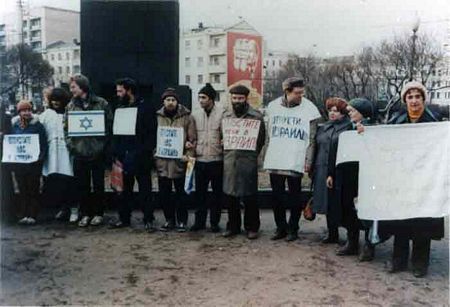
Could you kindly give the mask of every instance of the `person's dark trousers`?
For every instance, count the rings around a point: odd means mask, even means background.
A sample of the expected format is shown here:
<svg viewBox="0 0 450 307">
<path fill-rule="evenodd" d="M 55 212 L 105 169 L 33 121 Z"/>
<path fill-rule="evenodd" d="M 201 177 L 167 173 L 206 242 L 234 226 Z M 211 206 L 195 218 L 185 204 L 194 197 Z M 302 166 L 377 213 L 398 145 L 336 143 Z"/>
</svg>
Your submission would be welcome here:
<svg viewBox="0 0 450 307">
<path fill-rule="evenodd" d="M 77 183 L 81 216 L 103 216 L 104 212 L 104 188 L 105 190 L 104 180 L 105 168 L 103 159 L 89 160 L 74 159 L 74 173 Z M 93 192 L 90 198 L 91 186 L 91 179 L 92 177 Z"/>
<path fill-rule="evenodd" d="M 220 223 L 221 211 L 223 176 L 223 161 L 205 162 L 198 162 L 197 160 L 195 167 L 196 192 L 197 202 L 197 207 L 195 213 L 195 225 L 204 227 L 206 223 L 208 206 L 210 210 L 210 226 L 216 226 Z M 209 202 L 209 207 L 207 200 L 208 186 L 211 181 L 212 193 L 212 197 Z"/>
<path fill-rule="evenodd" d="M 260 223 L 259 208 L 257 202 L 257 195 L 253 195 L 240 198 L 229 195 L 224 195 L 224 202 L 228 207 L 228 217 L 227 230 L 228 230 L 234 233 L 239 233 L 241 230 L 241 223 L 242 225 L 240 203 L 242 201 L 244 205 L 244 229 L 247 231 L 258 232 L 260 227 Z"/>
<path fill-rule="evenodd" d="M 14 193 L 11 166 L 7 164 L 0 164 L 1 170 L 1 175 L 0 173 L 1 179 L 0 183 L 1 195 L 0 201 L 1 211 L 1 218 L 3 222 L 11 222 L 15 221 L 15 207 L 13 201 L 13 197 Z"/>
<path fill-rule="evenodd" d="M 429 238 L 415 238 L 412 240 L 413 244 L 411 260 L 413 268 L 418 269 L 424 269 L 426 270 L 428 268 L 430 255 L 431 239 Z"/>
<path fill-rule="evenodd" d="M 75 203 L 74 199 L 76 191 L 75 190 L 75 181 L 74 177 L 66 175 L 53 173 L 47 176 L 44 181 L 43 196 L 43 201 L 45 205 L 57 207 L 60 210 L 69 210 Z"/>
<path fill-rule="evenodd" d="M 409 238 L 408 236 L 400 235 L 395 235 L 394 237 L 393 258 L 392 260 L 394 265 L 395 266 L 399 268 L 403 268 L 407 267 L 409 256 Z"/>
<path fill-rule="evenodd" d="M 299 222 L 302 210 L 301 195 L 301 186 L 302 176 L 298 177 L 270 174 L 270 181 L 272 189 L 274 219 L 277 227 L 277 232 L 297 233 L 299 228 Z M 287 204 L 283 202 L 283 198 L 285 191 L 285 184 L 286 180 L 288 184 L 288 200 Z M 286 220 L 286 210 L 290 208 L 290 215 L 288 223 Z"/>
<path fill-rule="evenodd" d="M 19 210 L 18 215 L 21 217 L 31 217 L 36 219 L 39 211 L 39 196 L 40 180 L 42 168 L 42 163 L 36 162 L 37 163 L 19 165 L 15 168 L 14 172 L 15 178 L 17 182 L 19 191 Z"/>
<path fill-rule="evenodd" d="M 165 177 L 158 177 L 159 195 L 159 199 L 162 207 L 166 221 L 167 222 L 175 224 L 178 223 L 182 223 L 186 224 L 188 219 L 188 212 L 186 207 L 185 200 L 184 183 L 185 179 L 184 177 L 180 178 L 172 179 Z M 175 188 L 175 195 L 172 195 L 172 182 Z"/>
<path fill-rule="evenodd" d="M 144 214 L 144 224 L 149 222 L 153 222 L 154 218 L 153 211 L 154 211 L 153 204 L 151 200 L 151 192 L 152 188 L 151 181 L 151 174 L 145 175 L 141 174 L 137 175 L 131 174 L 124 174 L 123 179 L 123 191 L 119 198 L 119 216 L 121 221 L 126 224 L 130 223 L 131 214 L 133 209 L 133 191 L 135 180 L 138 182 L 138 200 L 140 207 Z"/>
</svg>

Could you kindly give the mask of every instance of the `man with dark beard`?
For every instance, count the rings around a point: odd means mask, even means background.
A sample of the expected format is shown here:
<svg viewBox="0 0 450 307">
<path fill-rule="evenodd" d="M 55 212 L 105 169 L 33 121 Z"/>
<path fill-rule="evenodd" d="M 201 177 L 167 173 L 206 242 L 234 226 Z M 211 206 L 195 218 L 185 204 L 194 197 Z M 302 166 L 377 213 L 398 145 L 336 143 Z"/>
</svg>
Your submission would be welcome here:
<svg viewBox="0 0 450 307">
<path fill-rule="evenodd" d="M 130 226 L 130 222 L 133 205 L 133 190 L 135 179 L 137 180 L 139 187 L 138 200 L 144 215 L 144 222 L 145 228 L 149 233 L 155 230 L 154 225 L 153 204 L 151 198 L 151 176 L 152 156 L 155 145 L 156 129 L 156 118 L 151 105 L 144 102 L 143 98 L 138 96 L 138 90 L 136 82 L 129 78 L 116 80 L 116 93 L 119 101 L 116 111 L 126 108 L 137 108 L 136 116 L 135 135 L 125 135 L 114 132 L 113 139 L 113 159 L 121 163 L 123 170 L 123 190 L 119 197 L 119 203 L 118 207 L 119 215 L 119 220 L 110 224 L 111 228 L 120 228 Z M 116 116 L 114 120 L 119 120 Z"/>
<path fill-rule="evenodd" d="M 258 156 L 264 144 L 265 138 L 265 128 L 262 114 L 250 106 L 247 101 L 249 90 L 246 86 L 238 85 L 230 88 L 232 111 L 225 112 L 224 120 L 231 119 L 246 119 L 259 121 L 259 130 L 255 150 L 242 150 L 236 149 L 228 150 L 224 147 L 224 176 L 223 191 L 225 195 L 224 203 L 228 206 L 228 216 L 227 231 L 222 235 L 225 237 L 231 237 L 241 233 L 241 220 L 240 203 L 244 203 L 244 227 L 247 232 L 247 237 L 251 240 L 257 238 L 260 224 L 259 210 L 256 197 L 258 186 Z M 226 142 L 226 135 L 224 135 L 224 142 Z"/>
</svg>

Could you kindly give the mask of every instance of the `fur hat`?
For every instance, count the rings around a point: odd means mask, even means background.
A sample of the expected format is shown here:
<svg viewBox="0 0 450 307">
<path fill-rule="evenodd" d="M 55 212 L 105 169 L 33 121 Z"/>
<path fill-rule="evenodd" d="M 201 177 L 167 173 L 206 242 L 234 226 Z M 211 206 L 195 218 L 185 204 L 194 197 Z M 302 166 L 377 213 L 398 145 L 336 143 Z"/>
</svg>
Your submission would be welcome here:
<svg viewBox="0 0 450 307">
<path fill-rule="evenodd" d="M 423 84 L 417 81 L 410 81 L 403 86 L 401 93 L 401 98 L 404 103 L 406 103 L 405 98 L 407 92 L 412 89 L 416 89 L 420 91 L 421 92 L 425 102 L 427 97 L 426 94 L 427 90 Z"/>
</svg>

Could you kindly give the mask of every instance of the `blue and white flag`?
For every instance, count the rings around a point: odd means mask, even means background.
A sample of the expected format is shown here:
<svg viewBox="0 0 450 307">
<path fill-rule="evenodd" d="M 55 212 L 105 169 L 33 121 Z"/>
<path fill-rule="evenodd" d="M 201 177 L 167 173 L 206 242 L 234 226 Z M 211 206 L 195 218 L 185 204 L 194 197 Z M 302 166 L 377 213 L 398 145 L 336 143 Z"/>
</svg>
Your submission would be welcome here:
<svg viewBox="0 0 450 307">
<path fill-rule="evenodd" d="M 105 114 L 103 110 L 95 110 L 91 111 L 68 111 L 68 136 L 72 137 L 95 136 L 105 136 Z"/>
</svg>

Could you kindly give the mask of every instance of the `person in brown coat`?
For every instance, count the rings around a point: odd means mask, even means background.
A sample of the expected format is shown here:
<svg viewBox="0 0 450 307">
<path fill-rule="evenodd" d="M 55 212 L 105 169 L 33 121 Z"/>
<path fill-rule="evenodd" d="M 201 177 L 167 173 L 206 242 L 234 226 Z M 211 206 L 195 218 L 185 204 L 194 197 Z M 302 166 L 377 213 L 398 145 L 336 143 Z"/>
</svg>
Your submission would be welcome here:
<svg viewBox="0 0 450 307">
<path fill-rule="evenodd" d="M 224 176 L 223 180 L 224 204 L 228 205 L 228 216 L 227 231 L 222 235 L 225 237 L 231 237 L 241 233 L 241 220 L 240 203 L 244 203 L 244 227 L 247 232 L 248 239 L 257 239 L 260 225 L 259 209 L 257 202 L 258 178 L 258 156 L 264 144 L 265 138 L 265 127 L 262 114 L 250 106 L 247 101 L 249 90 L 244 86 L 238 85 L 230 89 L 231 97 L 232 110 L 225 113 L 224 118 L 247 119 L 256 120 L 260 122 L 255 150 L 244 150 L 234 149 L 228 150 L 224 147 Z M 224 144 L 228 136 L 224 135 Z"/>
<path fill-rule="evenodd" d="M 176 228 L 178 232 L 183 232 L 187 230 L 188 211 L 184 203 L 184 184 L 187 158 L 195 156 L 196 132 L 195 122 L 188 109 L 179 103 L 179 98 L 174 88 L 167 88 L 162 95 L 163 107 L 157 111 L 157 122 L 158 126 L 157 137 L 157 147 L 155 156 L 156 168 L 158 176 L 159 196 L 163 209 L 166 222 L 160 229 L 162 231 L 168 231 Z M 165 142 L 160 136 L 169 134 L 173 135 L 178 133 L 181 134 L 182 142 L 182 149 L 178 148 L 173 144 L 169 144 L 170 140 L 167 137 Z M 172 185 L 175 187 L 175 197 L 171 199 Z"/>
</svg>

